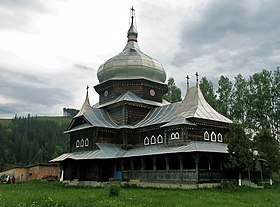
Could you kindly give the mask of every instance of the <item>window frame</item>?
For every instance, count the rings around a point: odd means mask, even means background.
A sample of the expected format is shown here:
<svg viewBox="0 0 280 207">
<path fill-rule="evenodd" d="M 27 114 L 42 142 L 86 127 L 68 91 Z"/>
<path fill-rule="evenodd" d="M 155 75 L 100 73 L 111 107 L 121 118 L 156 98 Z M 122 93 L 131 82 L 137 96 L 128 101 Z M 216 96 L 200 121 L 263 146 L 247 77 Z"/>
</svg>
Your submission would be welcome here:
<svg viewBox="0 0 280 207">
<path fill-rule="evenodd" d="M 85 147 L 89 146 L 89 139 L 87 138 L 86 137 L 84 145 Z"/>
<path fill-rule="evenodd" d="M 154 135 L 152 135 L 150 143 L 153 145 L 156 144 L 156 139 Z"/>
<path fill-rule="evenodd" d="M 210 140 L 210 136 L 207 130 L 206 132 L 205 130 L 204 135 L 204 139 L 205 141 L 209 141 Z"/>
<path fill-rule="evenodd" d="M 217 138 L 218 142 L 223 142 L 223 137 L 221 133 L 218 133 Z"/>
<path fill-rule="evenodd" d="M 149 144 L 149 138 L 147 137 L 145 137 L 143 143 L 144 141 L 144 146 L 150 145 Z"/>
<path fill-rule="evenodd" d="M 78 140 L 76 140 L 76 148 L 79 148 L 80 146 L 80 141 Z"/>
<path fill-rule="evenodd" d="M 217 142 L 217 137 L 214 131 L 213 133 L 212 131 L 211 136 L 211 142 Z M 214 138 L 213 139 L 213 137 L 214 137 Z"/>
<path fill-rule="evenodd" d="M 158 135 L 157 139 L 157 143 L 161 144 L 162 142 L 163 144 L 163 137 L 160 133 L 160 135 Z M 161 141 L 160 142 L 160 140 L 161 140 Z"/>
</svg>

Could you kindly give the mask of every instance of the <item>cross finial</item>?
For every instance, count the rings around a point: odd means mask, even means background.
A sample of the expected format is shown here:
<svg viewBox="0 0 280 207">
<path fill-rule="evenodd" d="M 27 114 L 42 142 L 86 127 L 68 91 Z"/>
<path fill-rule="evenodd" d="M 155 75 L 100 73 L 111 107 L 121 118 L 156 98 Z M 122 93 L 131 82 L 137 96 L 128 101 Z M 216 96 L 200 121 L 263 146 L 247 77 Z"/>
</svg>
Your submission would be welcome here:
<svg viewBox="0 0 280 207">
<path fill-rule="evenodd" d="M 135 14 L 135 8 L 134 10 L 133 6 L 130 8 L 131 12 L 131 17 L 133 23 L 133 19 Z"/>
<path fill-rule="evenodd" d="M 187 89 L 189 89 L 189 78 L 190 80 L 189 75 L 186 76 L 187 82 Z"/>
<path fill-rule="evenodd" d="M 88 93 L 89 86 L 87 85 L 86 89 L 87 91 L 87 95 Z"/>
<path fill-rule="evenodd" d="M 133 13 L 135 10 L 132 5 L 131 10 Z"/>
<path fill-rule="evenodd" d="M 196 77 L 196 86 L 198 86 L 198 79 L 199 75 L 198 72 L 195 73 Z"/>
</svg>

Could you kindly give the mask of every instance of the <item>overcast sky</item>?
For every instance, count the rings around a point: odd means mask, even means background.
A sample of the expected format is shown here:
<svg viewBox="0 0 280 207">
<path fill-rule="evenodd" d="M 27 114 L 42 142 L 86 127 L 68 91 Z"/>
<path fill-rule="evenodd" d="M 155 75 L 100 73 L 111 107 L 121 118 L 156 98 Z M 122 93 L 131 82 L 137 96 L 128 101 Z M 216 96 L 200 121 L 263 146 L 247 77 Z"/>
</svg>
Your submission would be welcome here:
<svg viewBox="0 0 280 207">
<path fill-rule="evenodd" d="M 221 74 L 232 78 L 240 73 L 246 77 L 263 69 L 274 70 L 279 65 L 280 55 L 280 0 L 248 0 L 244 1 L 222 0 L 159 0 L 155 1 L 145 0 L 140 1 L 124 0 L 120 1 L 110 0 L 95 1 L 89 0 L 0 0 L 0 117 L 12 117 L 16 114 L 21 115 L 62 115 L 62 108 L 67 107 L 79 109 L 84 101 L 87 83 L 90 87 L 89 91 L 91 104 L 97 103 L 98 99 L 97 94 L 93 88 L 98 82 L 96 75 L 98 67 L 111 57 L 122 51 L 127 41 L 126 35 L 129 25 L 129 9 L 133 4 L 136 11 L 136 21 L 138 32 L 138 43 L 143 52 L 161 62 L 165 69 L 168 77 L 174 77 L 177 85 L 185 92 L 185 78 L 188 73 L 191 77 L 191 84 L 194 84 L 194 72 L 199 72 L 200 76 L 204 76 L 216 83 Z"/>
</svg>

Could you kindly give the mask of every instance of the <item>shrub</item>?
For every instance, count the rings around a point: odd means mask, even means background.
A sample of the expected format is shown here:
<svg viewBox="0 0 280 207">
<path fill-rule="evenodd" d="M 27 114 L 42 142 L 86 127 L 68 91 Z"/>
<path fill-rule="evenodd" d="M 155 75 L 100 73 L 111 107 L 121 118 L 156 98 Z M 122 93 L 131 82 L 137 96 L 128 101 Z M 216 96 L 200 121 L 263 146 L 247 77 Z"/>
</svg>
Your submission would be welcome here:
<svg viewBox="0 0 280 207">
<path fill-rule="evenodd" d="M 118 196 L 120 192 L 120 186 L 116 185 L 111 185 L 109 189 L 109 196 Z"/>
<path fill-rule="evenodd" d="M 237 190 L 238 186 L 238 185 L 237 181 L 227 180 L 223 180 L 221 183 L 221 184 L 220 188 L 224 190 Z"/>
</svg>

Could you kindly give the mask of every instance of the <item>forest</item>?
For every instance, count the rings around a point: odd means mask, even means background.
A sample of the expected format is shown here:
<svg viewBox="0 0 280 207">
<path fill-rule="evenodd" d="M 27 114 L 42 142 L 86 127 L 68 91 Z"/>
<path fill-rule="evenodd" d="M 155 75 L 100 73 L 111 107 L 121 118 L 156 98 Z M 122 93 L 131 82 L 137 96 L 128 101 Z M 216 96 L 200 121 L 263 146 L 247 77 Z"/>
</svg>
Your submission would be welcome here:
<svg viewBox="0 0 280 207">
<path fill-rule="evenodd" d="M 202 77 L 200 81 L 200 88 L 208 103 L 215 109 L 235 122 L 241 124 L 247 136 L 250 140 L 259 133 L 267 129 L 275 141 L 278 137 L 278 142 L 276 148 L 279 156 L 279 140 L 280 136 L 279 132 L 280 106 L 280 71 L 279 67 L 273 71 L 264 70 L 248 77 L 244 77 L 240 74 L 235 77 L 232 82 L 227 76 L 220 76 L 218 83 L 218 87 L 215 91 L 213 82 L 205 77 Z M 28 165 L 45 162 L 63 153 L 68 151 L 69 139 L 68 135 L 63 133 L 66 129 L 72 118 L 64 117 L 49 118 L 37 117 L 32 117 L 29 115 L 26 117 L 19 117 L 15 116 L 12 120 L 0 120 L 0 170 L 16 166 Z M 181 100 L 180 91 L 176 86 L 174 80 L 168 81 L 168 87 L 177 94 L 174 101 Z M 169 101 L 172 101 L 174 94 L 169 93 L 170 97 Z"/>
<path fill-rule="evenodd" d="M 69 147 L 68 144 L 68 135 L 63 133 L 67 128 L 71 120 L 69 117 L 32 117 L 29 115 L 26 117 L 19 117 L 15 116 L 12 120 L 1 120 L 0 125 L 0 170 L 7 169 L 7 168 L 24 166 L 39 163 L 44 163 L 57 156 L 67 151 Z"/>
</svg>

